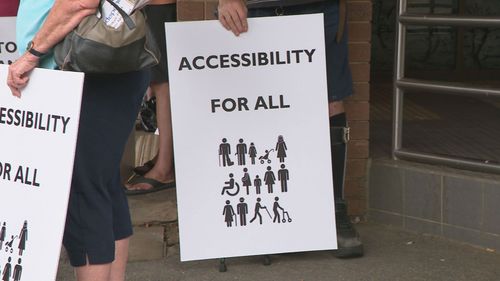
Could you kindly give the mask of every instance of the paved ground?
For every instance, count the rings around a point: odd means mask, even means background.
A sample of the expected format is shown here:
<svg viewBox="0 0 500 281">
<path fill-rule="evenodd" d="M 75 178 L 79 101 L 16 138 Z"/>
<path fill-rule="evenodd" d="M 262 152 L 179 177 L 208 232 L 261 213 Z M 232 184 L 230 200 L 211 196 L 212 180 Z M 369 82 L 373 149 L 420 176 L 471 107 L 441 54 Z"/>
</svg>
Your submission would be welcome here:
<svg viewBox="0 0 500 281">
<path fill-rule="evenodd" d="M 227 260 L 228 271 L 224 273 L 218 272 L 218 260 L 211 260 L 180 263 L 177 249 L 172 249 L 166 259 L 150 262 L 135 262 L 128 264 L 127 281 L 227 281 L 231 280 L 244 281 L 308 281 L 347 280 L 352 281 L 385 280 L 480 281 L 489 281 L 500 280 L 500 254 L 439 238 L 406 232 L 397 229 L 370 223 L 364 223 L 357 226 L 365 244 L 365 257 L 356 259 L 344 260 L 334 258 L 330 251 L 272 255 L 272 265 L 264 266 L 260 257 L 251 257 L 233 258 Z M 57 281 L 74 281 L 72 270 L 67 263 L 61 262 Z"/>
</svg>

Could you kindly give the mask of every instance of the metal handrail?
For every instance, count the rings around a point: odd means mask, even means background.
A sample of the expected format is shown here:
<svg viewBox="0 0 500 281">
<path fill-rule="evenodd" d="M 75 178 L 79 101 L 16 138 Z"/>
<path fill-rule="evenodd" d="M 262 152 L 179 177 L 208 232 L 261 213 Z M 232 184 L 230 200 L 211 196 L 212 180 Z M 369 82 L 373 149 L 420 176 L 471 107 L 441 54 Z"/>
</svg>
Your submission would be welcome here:
<svg viewBox="0 0 500 281">
<path fill-rule="evenodd" d="M 399 16 L 399 22 L 408 25 L 439 25 L 454 26 L 477 27 L 500 27 L 500 17 L 486 17 L 464 16 L 459 17 L 446 15 L 428 15 L 414 14 L 404 13 Z"/>
<path fill-rule="evenodd" d="M 416 160 L 421 162 L 425 162 L 435 164 L 440 164 L 457 168 L 464 169 L 470 169 L 478 171 L 500 173 L 500 165 L 497 163 L 490 163 L 487 161 L 470 160 L 461 158 L 455 158 L 434 154 L 421 153 L 413 152 L 406 150 L 401 150 L 395 151 L 395 155 L 402 159 Z"/>
<path fill-rule="evenodd" d="M 484 17 L 462 17 L 434 15 L 415 15 L 407 13 L 407 0 L 398 0 L 398 10 L 396 37 L 394 87 L 393 108 L 393 126 L 392 153 L 393 159 L 403 158 L 433 164 L 441 164 L 464 169 L 475 170 L 485 172 L 500 173 L 500 164 L 486 161 L 478 161 L 466 159 L 462 157 L 451 157 L 435 154 L 430 154 L 418 152 L 414 152 L 402 149 L 403 102 L 404 98 L 404 90 L 418 89 L 450 94 L 474 96 L 489 96 L 500 97 L 500 90 L 498 89 L 483 87 L 474 87 L 459 83 L 439 81 L 430 81 L 405 78 L 405 56 L 406 34 L 406 26 L 411 24 L 416 25 L 438 25 L 461 26 L 477 26 L 500 27 L 500 18 Z"/>
<path fill-rule="evenodd" d="M 479 87 L 467 86 L 465 83 L 451 82 L 431 81 L 425 80 L 404 78 L 396 81 L 396 86 L 403 89 L 408 90 L 425 90 L 433 92 L 437 92 L 447 94 L 473 96 L 496 97 L 500 97 L 500 89 L 495 88 L 483 87 Z"/>
</svg>

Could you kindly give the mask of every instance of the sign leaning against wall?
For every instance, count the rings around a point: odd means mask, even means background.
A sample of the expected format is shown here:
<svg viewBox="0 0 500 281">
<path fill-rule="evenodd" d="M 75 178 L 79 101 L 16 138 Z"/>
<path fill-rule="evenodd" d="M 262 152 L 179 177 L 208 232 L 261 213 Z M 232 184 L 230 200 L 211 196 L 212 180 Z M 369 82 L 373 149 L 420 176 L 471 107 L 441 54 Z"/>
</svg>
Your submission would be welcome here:
<svg viewBox="0 0 500 281">
<path fill-rule="evenodd" d="M 202 259 L 332 249 L 336 249 L 336 238 L 330 153 L 323 22 L 322 15 L 249 19 L 249 31 L 237 37 L 222 27 L 218 21 L 167 23 L 166 28 L 173 125 L 181 254 L 182 261 Z"/>
</svg>

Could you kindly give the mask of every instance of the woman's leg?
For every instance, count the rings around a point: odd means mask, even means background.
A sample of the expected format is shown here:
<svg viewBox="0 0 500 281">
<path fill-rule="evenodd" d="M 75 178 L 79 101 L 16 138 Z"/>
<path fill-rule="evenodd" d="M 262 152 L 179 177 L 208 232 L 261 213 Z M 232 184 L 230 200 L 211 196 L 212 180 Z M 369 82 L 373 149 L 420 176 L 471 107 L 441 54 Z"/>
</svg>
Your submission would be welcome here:
<svg viewBox="0 0 500 281">
<path fill-rule="evenodd" d="M 112 263 L 97 265 L 92 265 L 88 264 L 84 266 L 76 267 L 75 270 L 76 276 L 78 281 L 121 281 L 125 280 L 125 274 L 126 266 L 128 258 L 128 251 L 129 239 L 127 238 L 115 242 L 115 259 Z"/>
<path fill-rule="evenodd" d="M 166 183 L 174 180 L 173 153 L 173 142 L 171 118 L 170 96 L 168 83 L 159 83 L 150 85 L 156 98 L 157 114 L 157 124 L 159 132 L 159 148 L 154 167 L 144 175 L 144 177 L 156 180 L 156 181 Z M 127 184 L 127 188 L 131 190 L 147 190 L 152 188 L 151 184 L 143 182 L 131 185 Z"/>
<path fill-rule="evenodd" d="M 111 268 L 111 264 L 107 264 L 93 265 L 88 264 L 83 266 L 77 267 L 75 268 L 76 276 L 78 281 L 105 281 L 109 280 Z"/>
<path fill-rule="evenodd" d="M 152 68 L 152 77 L 150 86 L 152 91 L 156 98 L 156 112 L 157 126 L 159 130 L 159 149 L 157 154 L 153 160 L 155 164 L 153 168 L 146 173 L 143 177 L 148 179 L 152 179 L 155 184 L 170 183 L 174 181 L 173 154 L 173 147 L 171 118 L 170 95 L 168 80 L 168 65 L 166 49 L 166 42 L 164 26 L 164 22 L 173 22 L 177 20 L 175 0 L 159 0 L 146 7 L 146 11 L 151 30 L 160 48 L 162 55 L 160 63 L 156 66 Z M 142 179 L 137 179 L 126 184 L 127 189 L 132 190 L 150 190 L 154 187 L 150 182 Z"/>
<path fill-rule="evenodd" d="M 157 120 L 159 132 L 159 147 L 158 156 L 156 160 L 155 165 L 152 170 L 147 173 L 145 177 L 153 178 L 162 182 L 166 182 L 174 178 L 173 155 L 173 138 L 172 134 L 171 111 L 169 85 L 168 83 L 159 83 L 151 85 L 151 87 L 156 96 L 157 108 Z"/>
</svg>

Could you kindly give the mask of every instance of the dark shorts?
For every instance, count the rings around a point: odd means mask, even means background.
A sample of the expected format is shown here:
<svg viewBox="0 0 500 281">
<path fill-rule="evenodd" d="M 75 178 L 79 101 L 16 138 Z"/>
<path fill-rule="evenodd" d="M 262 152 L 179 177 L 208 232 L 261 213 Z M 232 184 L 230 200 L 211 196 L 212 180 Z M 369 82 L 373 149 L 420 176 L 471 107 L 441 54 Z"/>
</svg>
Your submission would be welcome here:
<svg viewBox="0 0 500 281">
<path fill-rule="evenodd" d="M 150 74 L 148 70 L 114 75 L 86 75 L 84 85 L 81 111 L 74 167 L 63 242 L 69 256 L 71 265 L 76 267 L 86 265 L 88 260 L 90 264 L 103 264 L 110 263 L 114 260 L 115 248 L 115 241 L 123 239 L 132 235 L 132 229 L 128 203 L 120 176 L 120 161 L 129 135 L 136 119 L 142 98 L 150 80 Z"/>
<path fill-rule="evenodd" d="M 168 65 L 166 47 L 166 40 L 164 24 L 166 22 L 175 22 L 177 17 L 176 10 L 176 6 L 175 2 L 170 4 L 154 5 L 148 5 L 145 9 L 149 25 L 155 39 L 161 52 L 161 56 L 159 64 L 151 68 L 152 76 L 151 81 L 156 83 L 167 82 L 169 81 L 168 74 Z"/>
<path fill-rule="evenodd" d="M 348 45 L 347 30 L 344 31 L 342 40 L 336 43 L 336 37 L 338 29 L 339 19 L 339 12 L 338 1 L 327 0 L 322 2 L 284 7 L 281 9 L 284 15 L 295 15 L 319 13 L 324 13 L 325 44 L 327 72 L 328 94 L 329 101 L 340 101 L 351 95 L 353 91 L 352 78 L 348 58 Z M 276 16 L 276 7 L 262 8 L 249 9 L 249 17 Z"/>
</svg>

